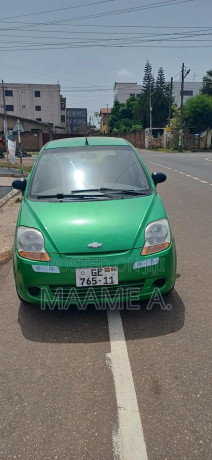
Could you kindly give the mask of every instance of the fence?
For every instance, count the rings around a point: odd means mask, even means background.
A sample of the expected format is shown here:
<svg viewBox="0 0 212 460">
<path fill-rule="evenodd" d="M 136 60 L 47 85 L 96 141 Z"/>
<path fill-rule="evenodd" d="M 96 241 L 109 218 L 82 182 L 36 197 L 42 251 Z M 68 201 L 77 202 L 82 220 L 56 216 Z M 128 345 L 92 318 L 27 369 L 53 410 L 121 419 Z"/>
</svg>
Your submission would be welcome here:
<svg viewBox="0 0 212 460">
<path fill-rule="evenodd" d="M 142 149 L 145 149 L 145 130 L 141 129 L 143 130 L 139 130 L 125 133 L 121 133 L 113 135 L 113 137 L 120 137 L 125 139 L 133 145 L 134 147 Z"/>
</svg>

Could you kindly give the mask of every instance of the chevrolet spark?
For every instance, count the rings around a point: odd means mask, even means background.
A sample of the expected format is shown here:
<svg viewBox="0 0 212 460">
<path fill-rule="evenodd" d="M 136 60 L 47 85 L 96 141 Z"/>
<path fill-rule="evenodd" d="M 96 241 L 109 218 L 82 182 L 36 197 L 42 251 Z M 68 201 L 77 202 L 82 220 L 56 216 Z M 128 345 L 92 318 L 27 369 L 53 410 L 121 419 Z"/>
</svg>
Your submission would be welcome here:
<svg viewBox="0 0 212 460">
<path fill-rule="evenodd" d="M 151 175 L 137 150 L 124 139 L 108 137 L 89 137 L 57 140 L 47 143 L 39 154 L 28 179 L 18 179 L 13 182 L 13 187 L 23 192 L 23 198 L 17 222 L 13 251 L 13 263 L 15 282 L 18 296 L 24 302 L 37 304 L 48 303 L 69 304 L 76 303 L 82 307 L 88 302 L 101 304 L 121 297 L 122 301 L 149 299 L 157 288 L 161 295 L 170 291 L 174 286 L 176 274 L 176 249 L 168 218 L 161 199 L 155 186 L 166 179 L 165 174 L 156 172 Z"/>
</svg>

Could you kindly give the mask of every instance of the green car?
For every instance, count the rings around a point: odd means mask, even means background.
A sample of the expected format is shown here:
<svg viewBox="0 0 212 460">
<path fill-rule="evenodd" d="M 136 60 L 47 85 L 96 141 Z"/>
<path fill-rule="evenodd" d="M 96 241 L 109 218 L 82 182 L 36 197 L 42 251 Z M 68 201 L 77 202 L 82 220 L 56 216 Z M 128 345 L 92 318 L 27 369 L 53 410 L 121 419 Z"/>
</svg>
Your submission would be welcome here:
<svg viewBox="0 0 212 460">
<path fill-rule="evenodd" d="M 123 139 L 110 137 L 84 137 L 51 141 L 44 146 L 39 154 L 28 179 L 18 179 L 13 181 L 13 188 L 23 191 L 23 199 L 18 217 L 13 252 L 13 265 L 17 294 L 22 301 L 49 307 L 68 308 L 69 305 L 76 304 L 78 308 L 85 309 L 88 303 L 95 304 L 96 308 L 126 304 L 132 305 L 141 300 L 151 298 L 155 293 L 162 296 L 173 288 L 176 275 L 176 249 L 168 218 L 161 199 L 156 190 L 157 183 L 165 181 L 166 177 L 163 173 L 150 174 L 139 153 L 130 143 Z"/>
</svg>

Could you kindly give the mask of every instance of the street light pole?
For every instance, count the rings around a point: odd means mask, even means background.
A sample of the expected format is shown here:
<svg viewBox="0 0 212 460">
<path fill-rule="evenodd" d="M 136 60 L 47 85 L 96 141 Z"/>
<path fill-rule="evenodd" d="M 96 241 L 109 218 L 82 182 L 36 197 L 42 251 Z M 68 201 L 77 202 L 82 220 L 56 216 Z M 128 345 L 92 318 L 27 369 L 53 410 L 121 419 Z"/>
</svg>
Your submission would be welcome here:
<svg viewBox="0 0 212 460">
<path fill-rule="evenodd" d="M 173 85 L 173 77 L 171 77 L 170 89 L 169 100 L 169 114 L 168 125 L 170 128 L 171 113 L 172 101 Z"/>
</svg>

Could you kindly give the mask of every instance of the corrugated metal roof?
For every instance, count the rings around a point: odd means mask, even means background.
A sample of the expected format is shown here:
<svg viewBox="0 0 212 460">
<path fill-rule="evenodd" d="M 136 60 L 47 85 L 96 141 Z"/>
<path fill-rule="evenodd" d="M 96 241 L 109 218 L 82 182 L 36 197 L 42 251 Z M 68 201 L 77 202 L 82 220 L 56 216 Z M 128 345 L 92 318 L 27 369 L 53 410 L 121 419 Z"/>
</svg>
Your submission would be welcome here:
<svg viewBox="0 0 212 460">
<path fill-rule="evenodd" d="M 106 109 L 108 108 L 101 108 L 100 110 L 100 114 L 105 114 L 109 113 L 110 114 L 112 110 L 111 108 Z"/>
</svg>

